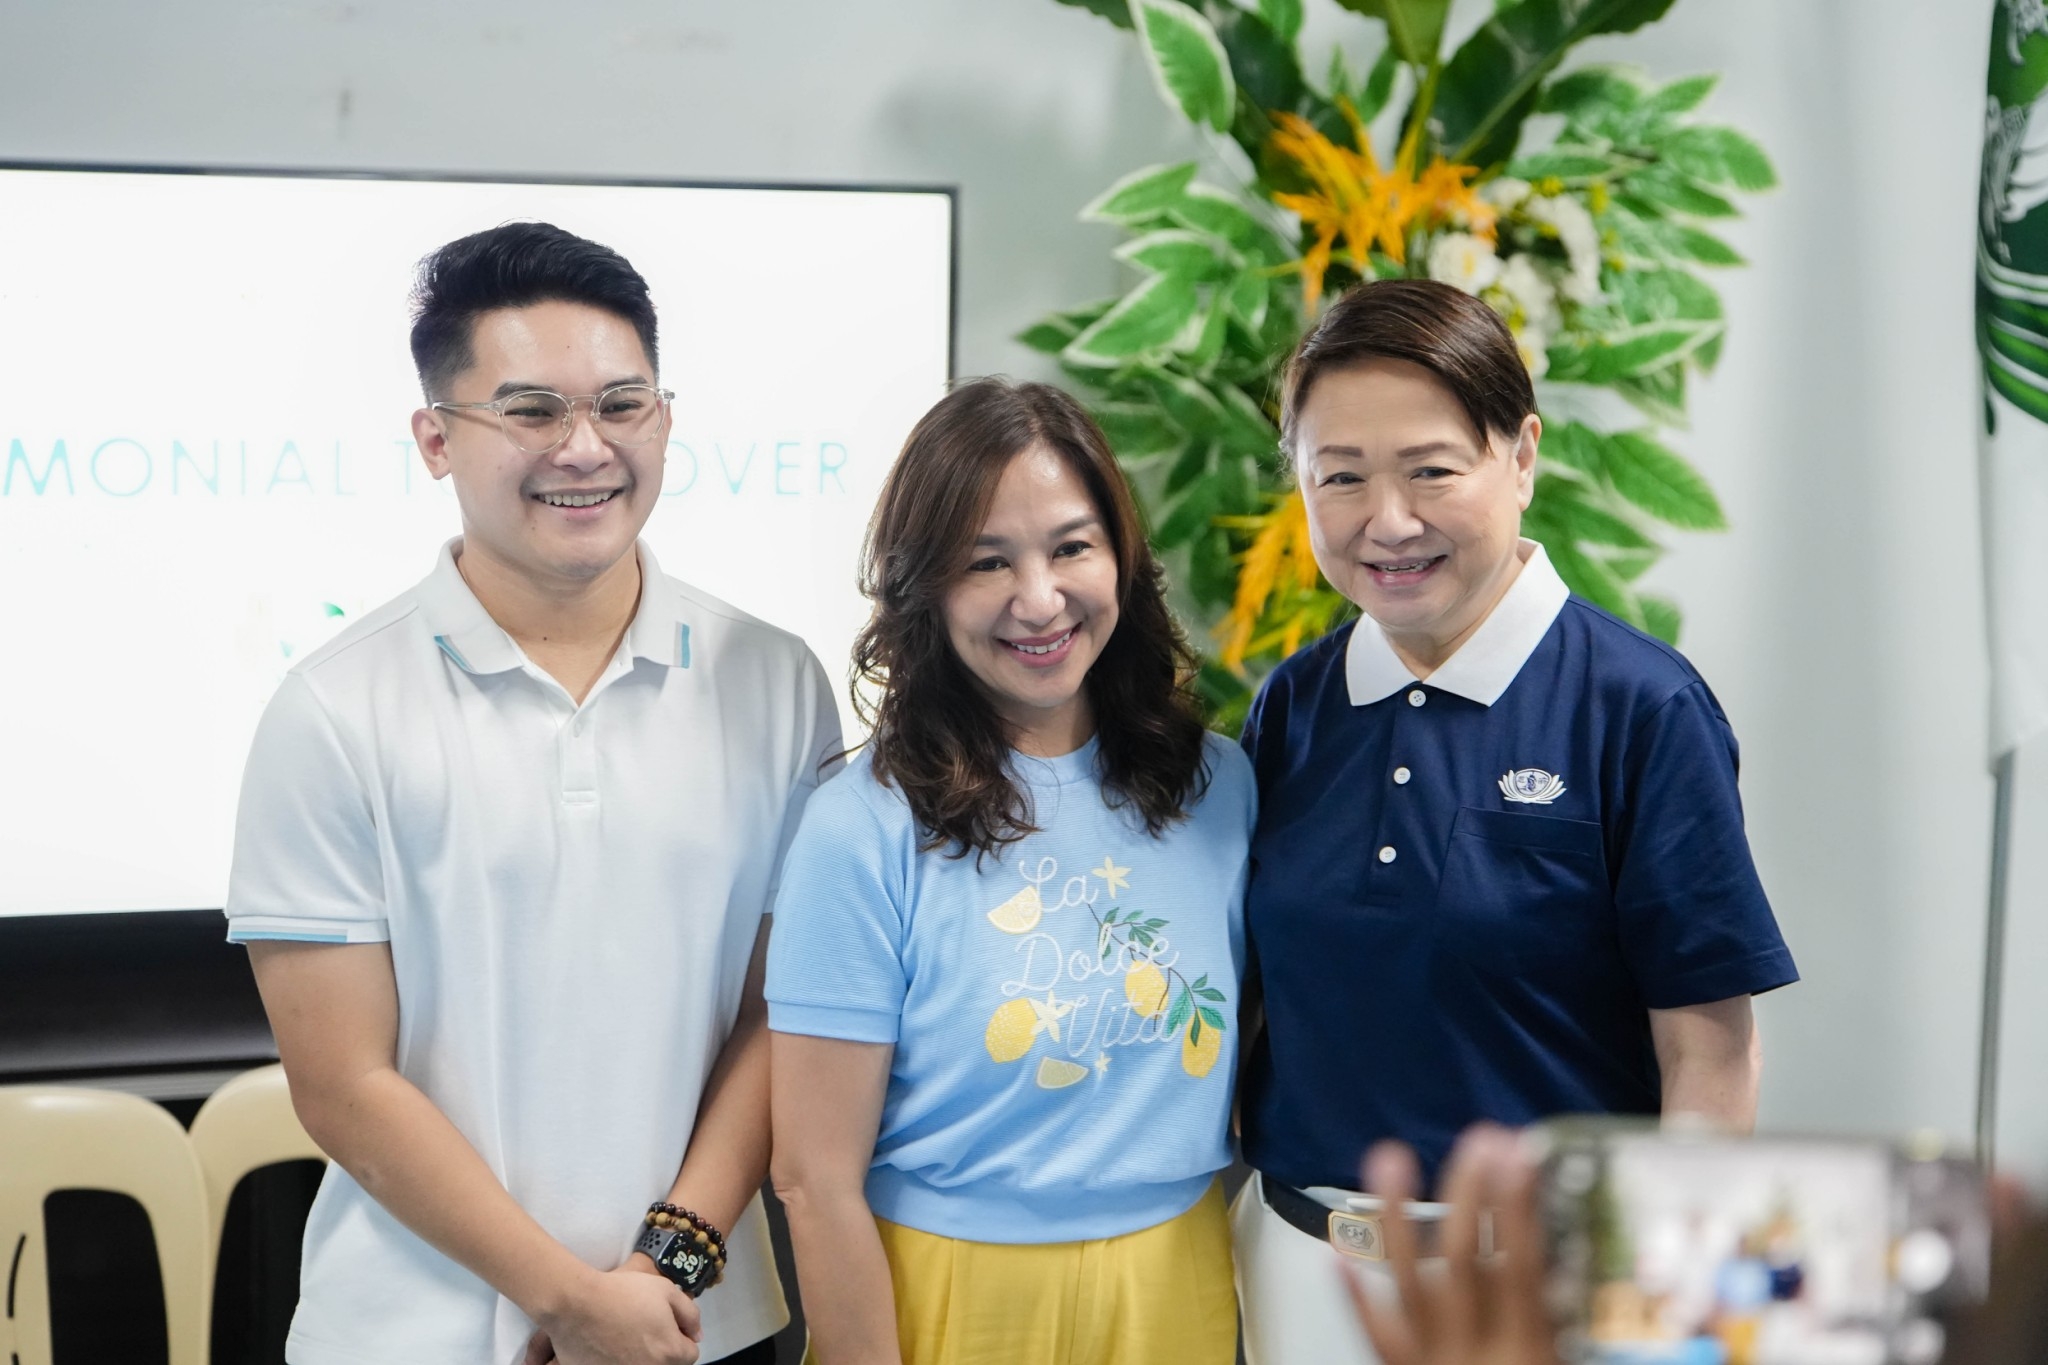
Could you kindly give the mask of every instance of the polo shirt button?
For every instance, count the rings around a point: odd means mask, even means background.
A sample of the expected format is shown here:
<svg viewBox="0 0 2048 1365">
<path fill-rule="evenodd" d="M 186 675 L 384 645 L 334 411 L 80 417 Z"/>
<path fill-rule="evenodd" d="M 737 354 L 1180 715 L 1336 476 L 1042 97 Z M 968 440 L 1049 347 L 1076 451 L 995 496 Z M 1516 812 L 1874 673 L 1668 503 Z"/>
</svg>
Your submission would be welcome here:
<svg viewBox="0 0 2048 1365">
<path fill-rule="evenodd" d="M 1378 853 L 1379 861 L 1384 864 L 1389 864 L 1395 861 L 1397 853 L 1393 846 L 1383 846 Z"/>
<path fill-rule="evenodd" d="M 1426 700 L 1426 695 L 1420 688 L 1409 691 L 1407 699 L 1412 707 L 1420 707 L 1424 705 Z"/>
<path fill-rule="evenodd" d="M 1404 785 L 1409 782 L 1412 774 L 1409 768 L 1402 766 L 1395 769 L 1392 775 L 1394 783 L 1398 785 Z"/>
<path fill-rule="evenodd" d="M 580 716 L 574 720 L 572 727 L 572 733 L 577 736 L 583 735 L 586 729 L 586 722 L 584 718 Z"/>
</svg>

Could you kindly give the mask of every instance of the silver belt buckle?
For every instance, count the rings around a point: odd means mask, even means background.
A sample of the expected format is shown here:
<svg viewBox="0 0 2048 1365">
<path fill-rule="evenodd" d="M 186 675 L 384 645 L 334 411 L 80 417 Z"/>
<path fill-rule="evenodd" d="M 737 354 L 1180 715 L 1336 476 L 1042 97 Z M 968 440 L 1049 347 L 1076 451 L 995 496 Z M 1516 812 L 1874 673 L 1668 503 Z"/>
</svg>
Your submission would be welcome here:
<svg viewBox="0 0 2048 1365">
<path fill-rule="evenodd" d="M 1331 1210 L 1328 1216 L 1327 1236 L 1332 1246 L 1345 1255 L 1360 1259 L 1377 1262 L 1386 1260 L 1385 1244 L 1378 1216 Z"/>
</svg>

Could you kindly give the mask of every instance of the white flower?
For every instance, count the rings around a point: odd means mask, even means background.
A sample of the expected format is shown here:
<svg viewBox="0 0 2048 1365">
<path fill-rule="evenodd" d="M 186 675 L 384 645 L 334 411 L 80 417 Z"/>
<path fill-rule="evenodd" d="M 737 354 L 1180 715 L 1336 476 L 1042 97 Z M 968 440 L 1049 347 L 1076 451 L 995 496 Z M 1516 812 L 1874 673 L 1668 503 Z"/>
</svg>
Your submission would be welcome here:
<svg viewBox="0 0 2048 1365">
<path fill-rule="evenodd" d="M 1548 364 L 1547 350 L 1548 336 L 1537 329 L 1526 329 L 1515 337 L 1518 350 L 1524 362 L 1532 381 L 1541 380 L 1547 372 Z"/>
<path fill-rule="evenodd" d="M 1430 247 L 1427 264 L 1429 277 L 1474 295 L 1493 284 L 1500 274 L 1502 266 L 1493 244 L 1472 234 L 1452 232 L 1440 235 Z"/>
<path fill-rule="evenodd" d="M 1486 202 L 1504 212 L 1521 204 L 1528 196 L 1531 190 L 1530 182 L 1503 175 L 1486 182 L 1478 187 L 1478 195 Z"/>
<path fill-rule="evenodd" d="M 1547 274 L 1528 253 L 1518 253 L 1509 257 L 1499 274 L 1498 285 L 1522 320 L 1524 333 L 1550 334 L 1561 325 L 1556 292 Z"/>
<path fill-rule="evenodd" d="M 1565 248 L 1572 268 L 1560 287 L 1564 296 L 1576 302 L 1587 302 L 1597 297 L 1599 292 L 1600 251 L 1599 234 L 1589 211 L 1578 200 L 1567 195 L 1531 197 L 1523 206 L 1522 212 L 1531 219 L 1552 228 Z"/>
</svg>

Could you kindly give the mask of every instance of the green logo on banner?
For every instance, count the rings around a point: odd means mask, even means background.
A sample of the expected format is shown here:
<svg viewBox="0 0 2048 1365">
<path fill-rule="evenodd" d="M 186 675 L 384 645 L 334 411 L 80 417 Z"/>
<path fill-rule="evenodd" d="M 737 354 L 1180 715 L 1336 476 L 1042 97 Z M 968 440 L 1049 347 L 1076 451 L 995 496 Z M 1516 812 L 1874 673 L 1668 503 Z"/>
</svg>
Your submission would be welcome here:
<svg viewBox="0 0 2048 1365">
<path fill-rule="evenodd" d="M 1977 335 L 1986 386 L 2038 420 L 2048 421 L 2048 0 L 1997 0 L 1990 47 L 1980 205 L 1980 238 L 1978 246 Z M 1996 425 L 1988 394 L 1984 411 L 1987 432 Z"/>
</svg>

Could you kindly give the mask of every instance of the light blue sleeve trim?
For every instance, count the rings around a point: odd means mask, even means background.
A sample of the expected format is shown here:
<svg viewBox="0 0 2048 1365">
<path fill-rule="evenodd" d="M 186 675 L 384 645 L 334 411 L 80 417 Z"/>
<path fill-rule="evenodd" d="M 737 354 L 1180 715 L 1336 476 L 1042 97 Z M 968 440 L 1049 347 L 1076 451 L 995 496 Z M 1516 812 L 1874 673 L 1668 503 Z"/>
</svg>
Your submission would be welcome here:
<svg viewBox="0 0 2048 1365">
<path fill-rule="evenodd" d="M 270 915 L 236 915 L 228 917 L 228 942 L 281 941 L 342 944 L 384 942 L 390 938 L 387 920 L 381 919 L 355 921 Z"/>
<path fill-rule="evenodd" d="M 230 942 L 283 941 L 344 944 L 350 941 L 346 934 L 293 933 L 256 930 L 243 931 L 231 928 L 228 936 Z"/>
<path fill-rule="evenodd" d="M 900 1015 L 893 1012 L 834 1006 L 806 1005 L 769 1001 L 770 1030 L 784 1033 L 866 1043 L 894 1044 L 898 1038 Z"/>
</svg>

